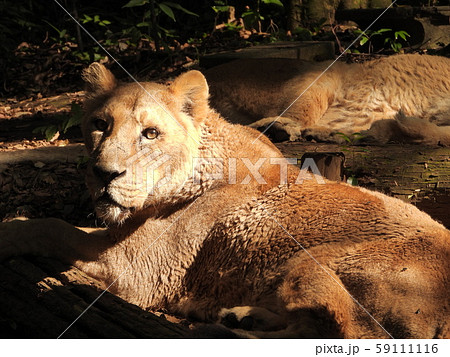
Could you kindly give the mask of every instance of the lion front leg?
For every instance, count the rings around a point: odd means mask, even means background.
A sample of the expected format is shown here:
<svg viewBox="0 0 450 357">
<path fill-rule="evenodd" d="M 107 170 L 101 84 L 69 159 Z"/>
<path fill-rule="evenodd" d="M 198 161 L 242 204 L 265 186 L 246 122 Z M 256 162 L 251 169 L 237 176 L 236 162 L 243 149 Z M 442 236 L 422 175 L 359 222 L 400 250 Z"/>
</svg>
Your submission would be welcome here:
<svg viewBox="0 0 450 357">
<path fill-rule="evenodd" d="M 263 132 L 275 142 L 290 141 L 294 141 L 299 140 L 305 137 L 304 131 L 309 128 L 316 126 L 319 121 L 327 111 L 332 98 L 330 91 L 322 86 L 316 85 L 311 88 L 302 95 L 295 99 L 290 103 L 286 103 L 286 110 L 281 113 L 279 117 L 266 117 L 251 124 L 250 126 Z"/>
<path fill-rule="evenodd" d="M 72 264 L 77 261 L 82 260 L 94 260 L 108 245 L 108 241 L 106 231 L 101 229 L 86 229 L 78 228 L 62 220 L 53 218 L 46 218 L 44 219 L 22 220 L 18 219 L 7 223 L 0 223 L 0 260 L 4 260 L 12 256 L 31 255 L 55 258 L 64 262 Z"/>
<path fill-rule="evenodd" d="M 219 323 L 229 328 L 256 331 L 274 331 L 286 328 L 286 322 L 285 317 L 261 307 L 251 306 L 238 306 L 231 308 L 223 308 L 220 310 L 218 315 L 219 319 Z"/>
<path fill-rule="evenodd" d="M 273 142 L 294 141 L 299 140 L 302 135 L 302 125 L 296 120 L 285 117 L 268 117 L 257 121 L 253 123 L 249 126 L 258 130 L 262 132 L 270 138 Z"/>
</svg>

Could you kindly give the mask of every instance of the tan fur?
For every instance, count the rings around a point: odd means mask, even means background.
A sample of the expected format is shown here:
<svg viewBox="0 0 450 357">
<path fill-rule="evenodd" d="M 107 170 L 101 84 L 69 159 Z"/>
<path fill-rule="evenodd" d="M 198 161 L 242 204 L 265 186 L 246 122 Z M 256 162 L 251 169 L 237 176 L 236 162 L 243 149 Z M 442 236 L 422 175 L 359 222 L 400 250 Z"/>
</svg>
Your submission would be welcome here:
<svg viewBox="0 0 450 357">
<path fill-rule="evenodd" d="M 450 265 L 450 232 L 411 205 L 375 192 L 327 181 L 321 184 L 292 165 L 287 166 L 280 152 L 263 136 L 251 144 L 260 134 L 253 129 L 228 123 L 207 105 L 208 87 L 200 72 L 192 71 L 178 77 L 169 88 L 152 83 L 119 84 L 100 64 L 94 64 L 84 73 L 91 91 L 83 124 L 86 146 L 91 158 L 87 181 L 99 215 L 111 225 L 106 230 L 80 229 L 56 219 L 22 221 L 0 224 L 0 258 L 21 254 L 32 254 L 52 256 L 73 264 L 104 283 L 110 290 L 123 298 L 144 308 L 160 308 L 206 322 L 220 322 L 247 337 L 309 337 L 384 338 L 389 336 L 411 338 L 450 337 Z M 219 176 L 216 165 L 194 164 L 194 158 L 223 160 L 223 175 Z M 154 170 L 141 175 L 139 163 Z M 146 135 L 149 128 L 158 129 L 159 136 Z M 170 177 L 164 185 L 158 185 L 164 177 Z"/>
<path fill-rule="evenodd" d="M 286 132 L 291 140 L 309 137 L 324 141 L 338 141 L 337 131 L 347 134 L 368 130 L 378 120 L 393 119 L 401 111 L 406 117 L 416 117 L 422 119 L 420 129 L 423 141 L 416 136 L 410 141 L 422 143 L 450 145 L 450 59 L 444 57 L 421 55 L 397 55 L 359 64 L 346 64 L 338 62 L 323 73 L 332 62 L 312 63 L 282 59 L 250 59 L 234 61 L 208 70 L 205 74 L 211 87 L 212 105 L 231 122 L 245 124 L 262 129 L 270 125 L 276 118 L 279 123 L 274 128 Z M 401 124 L 391 123 L 364 134 L 381 142 L 409 140 L 411 132 Z"/>
</svg>

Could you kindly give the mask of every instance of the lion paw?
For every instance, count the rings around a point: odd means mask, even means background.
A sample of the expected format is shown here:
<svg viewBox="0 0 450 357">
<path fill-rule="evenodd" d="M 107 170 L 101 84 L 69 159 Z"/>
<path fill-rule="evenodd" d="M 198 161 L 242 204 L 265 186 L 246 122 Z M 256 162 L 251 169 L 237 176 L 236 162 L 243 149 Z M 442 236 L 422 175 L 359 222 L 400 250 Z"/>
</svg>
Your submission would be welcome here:
<svg viewBox="0 0 450 357">
<path fill-rule="evenodd" d="M 267 117 L 249 125 L 253 128 L 265 133 L 273 142 L 294 141 L 300 139 L 301 135 L 301 125 L 294 120 L 288 118 L 282 117 Z"/>
<path fill-rule="evenodd" d="M 282 329 L 286 327 L 286 321 L 281 316 L 263 308 L 250 306 L 238 306 L 230 309 L 224 308 L 219 312 L 219 323 L 231 329 L 238 329 L 250 331 L 273 331 Z"/>
</svg>

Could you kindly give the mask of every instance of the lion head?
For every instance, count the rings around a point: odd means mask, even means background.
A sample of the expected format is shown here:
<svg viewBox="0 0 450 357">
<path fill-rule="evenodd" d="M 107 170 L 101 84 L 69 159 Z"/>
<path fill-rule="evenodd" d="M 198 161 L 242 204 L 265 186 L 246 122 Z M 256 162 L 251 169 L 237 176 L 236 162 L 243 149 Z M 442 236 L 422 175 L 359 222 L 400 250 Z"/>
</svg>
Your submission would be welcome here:
<svg viewBox="0 0 450 357">
<path fill-rule="evenodd" d="M 96 207 L 97 215 L 108 223 L 121 223 L 134 212 L 163 204 L 167 201 L 182 200 L 186 195 L 183 191 L 192 174 L 193 158 L 198 157 L 201 132 L 200 126 L 208 111 L 208 87 L 205 79 L 199 71 L 190 71 L 180 76 L 169 86 L 160 85 L 155 83 L 120 83 L 102 64 L 94 63 L 84 71 L 83 76 L 87 85 L 87 97 L 82 128 L 86 146 L 90 159 L 87 175 L 87 184 Z"/>
</svg>

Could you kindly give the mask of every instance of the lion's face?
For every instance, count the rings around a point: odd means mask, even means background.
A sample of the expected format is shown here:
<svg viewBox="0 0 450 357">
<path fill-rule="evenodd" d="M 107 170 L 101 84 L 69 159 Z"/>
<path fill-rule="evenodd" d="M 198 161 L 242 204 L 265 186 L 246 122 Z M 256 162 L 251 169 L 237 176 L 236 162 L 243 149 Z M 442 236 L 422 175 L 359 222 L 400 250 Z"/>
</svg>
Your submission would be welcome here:
<svg viewBox="0 0 450 357">
<path fill-rule="evenodd" d="M 199 123 L 207 107 L 208 88 L 202 75 L 195 71 L 182 75 L 169 87 L 148 83 L 119 84 L 105 67 L 94 63 L 85 71 L 84 76 L 89 86 L 85 117 L 83 121 L 83 132 L 87 149 L 91 158 L 87 176 L 87 183 L 96 207 L 98 216 L 108 222 L 121 223 L 134 212 L 159 203 L 177 194 L 191 175 L 193 159 L 197 156 L 199 148 Z"/>
</svg>

